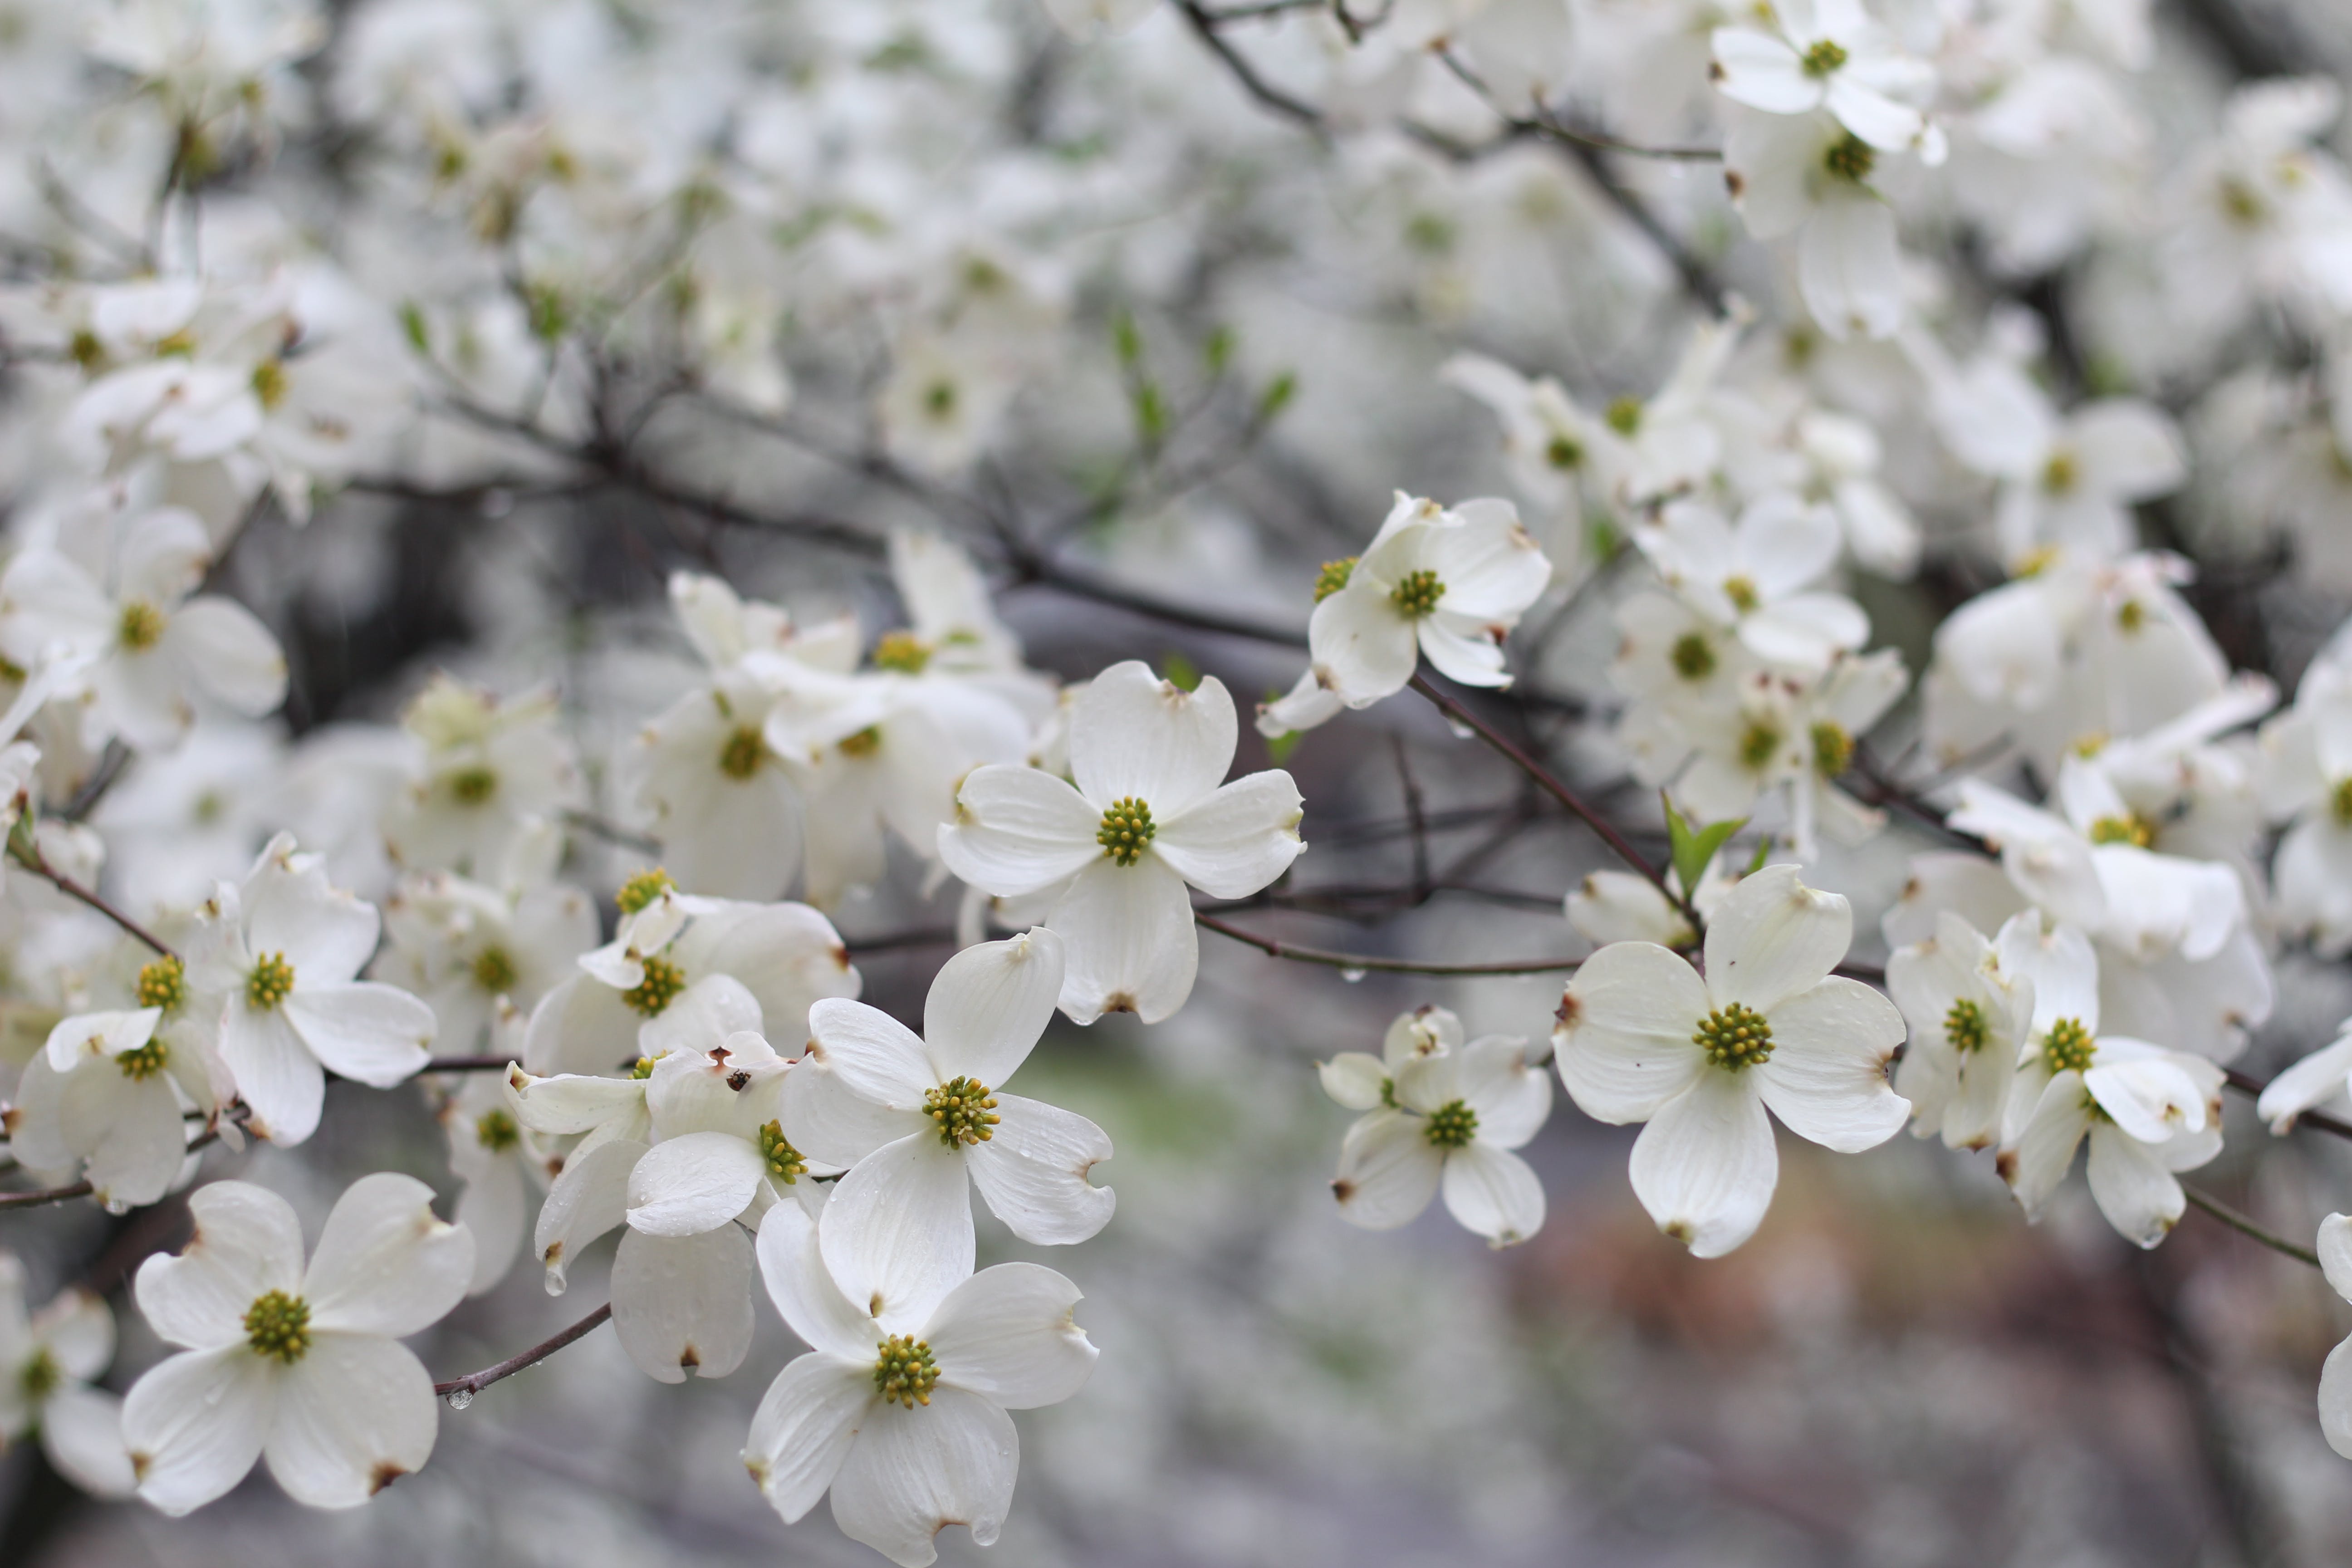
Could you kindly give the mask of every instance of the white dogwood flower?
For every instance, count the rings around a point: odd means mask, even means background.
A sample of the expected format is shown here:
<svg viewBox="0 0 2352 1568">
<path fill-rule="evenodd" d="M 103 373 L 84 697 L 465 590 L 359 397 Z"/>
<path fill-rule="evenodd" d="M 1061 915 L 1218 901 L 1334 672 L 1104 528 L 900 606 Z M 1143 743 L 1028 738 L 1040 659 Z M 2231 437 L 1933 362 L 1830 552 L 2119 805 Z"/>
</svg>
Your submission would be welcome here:
<svg viewBox="0 0 2352 1568">
<path fill-rule="evenodd" d="M 436 1026 L 430 1006 L 397 986 L 355 979 L 376 948 L 381 919 L 374 906 L 330 886 L 320 857 L 297 851 L 292 836 L 281 834 L 267 847 L 241 885 L 219 884 L 187 957 L 188 980 L 200 991 L 226 994 L 219 1050 L 253 1114 L 248 1130 L 283 1144 L 299 1143 L 316 1130 L 322 1104 L 325 1069 L 382 1089 L 399 1083 L 425 1067 Z"/>
<path fill-rule="evenodd" d="M 1711 34 L 1712 79 L 1724 96 L 1749 108 L 1785 117 L 1824 110 L 1851 133 L 1876 150 L 1893 152 L 1927 147 L 1929 163 L 1941 162 L 1941 142 L 1920 108 L 1935 92 L 1937 76 L 1932 65 L 1901 50 L 1892 32 L 1871 17 L 1859 0 L 1780 0 L 1763 16 L 1771 26 L 1719 26 Z"/>
<path fill-rule="evenodd" d="M 1532 1139 L 1550 1111 L 1550 1083 L 1539 1061 L 1530 1062 L 1524 1039 L 1494 1035 L 1464 1044 L 1459 1018 L 1443 1008 L 1402 1015 L 1388 1030 L 1380 1058 L 1360 1052 L 1341 1053 L 1320 1067 L 1321 1085 L 1337 1103 L 1364 1112 L 1346 1134 L 1332 1189 L 1343 1218 L 1369 1229 L 1396 1228 L 1416 1217 L 1441 1191 L 1456 1222 L 1498 1247 L 1523 1242 L 1542 1226 L 1546 1200 L 1534 1173 L 1514 1151 Z"/>
<path fill-rule="evenodd" d="M 1662 579 L 1690 606 L 1714 625 L 1732 628 L 1749 652 L 1769 663 L 1808 673 L 1825 669 L 1837 654 L 1859 649 L 1869 635 L 1869 620 L 1853 600 L 1811 587 L 1836 563 L 1843 538 L 1833 512 L 1784 491 L 1769 493 L 1743 510 L 1735 526 L 1707 504 L 1693 501 L 1675 502 L 1632 534 Z"/>
<path fill-rule="evenodd" d="M 1718 1257 L 1744 1243 L 1762 1220 L 1777 1182 L 1778 1161 L 1767 1108 L 1798 1135 L 1845 1153 L 1878 1145 L 1901 1129 L 1912 1108 L 1886 1084 L 1885 1066 L 1905 1035 L 1901 1014 L 1878 992 L 1830 973 L 1846 955 L 1853 927 L 1846 899 L 1804 887 L 1794 866 L 1773 866 L 1740 881 L 1711 922 L 1705 940 L 1706 975 L 1672 951 L 1645 942 L 1615 942 L 1587 960 L 1565 992 L 1553 1040 L 1560 1077 L 1579 1107 L 1603 1122 L 1647 1122 L 1632 1152 L 1631 1178 L 1636 1194 L 1660 1227 L 1702 1257 Z"/>
<path fill-rule="evenodd" d="M 272 1192 L 243 1182 L 215 1182 L 188 1199 L 196 1233 L 179 1255 L 150 1257 L 135 1277 L 135 1300 L 152 1330 L 184 1351 L 146 1372 L 126 1397 L 121 1426 L 142 1498 L 167 1514 L 184 1514 L 227 1492 L 265 1456 L 274 1479 L 297 1500 L 317 1508 L 353 1507 L 426 1462 L 436 1441 L 438 1410 L 429 1373 L 399 1341 L 436 1322 L 462 1299 L 474 1261 L 472 1235 L 433 1216 L 431 1189 L 407 1175 L 382 1173 L 360 1178 L 336 1202 L 306 1268 L 300 1225 L 291 1205 Z"/>
<path fill-rule="evenodd" d="M 1073 1318 L 1081 1293 L 1059 1273 L 1029 1263 L 1007 1263 L 950 1280 L 932 1278 L 927 1259 L 898 1253 L 886 1276 L 849 1286 L 827 1271 L 829 1234 L 850 1219 L 835 1199 L 814 1215 L 799 1203 L 778 1204 L 761 1224 L 757 1248 L 762 1279 L 783 1320 L 812 1349 L 780 1372 L 755 1414 L 742 1458 L 761 1492 L 787 1522 L 798 1521 L 830 1490 L 835 1521 L 843 1531 L 907 1568 L 923 1568 L 936 1560 L 935 1536 L 950 1524 L 964 1524 L 978 1545 L 993 1544 L 1009 1509 L 1018 1468 L 1018 1435 L 1006 1411 L 1060 1404 L 1085 1384 L 1098 1353 Z"/>
<path fill-rule="evenodd" d="M 1957 911 L 1939 912 L 1934 936 L 1895 951 L 1886 965 L 1886 987 L 1909 1026 L 1909 1043 L 1895 1077 L 1896 1090 L 1913 1103 L 1916 1133 L 1922 1138 L 1940 1135 L 1947 1147 L 1979 1149 L 1999 1140 L 2017 1066 L 2032 1018 L 2033 989 L 2030 979 L 2003 970 L 1997 947 Z M 2039 921 L 2029 913 L 2014 919 Z"/>
<path fill-rule="evenodd" d="M 186 993 L 176 961 L 159 961 L 147 969 L 142 989 L 157 1004 L 137 1009 L 76 1015 L 60 1021 L 20 1077 L 16 1104 L 5 1116 L 12 1153 L 36 1170 L 60 1171 L 79 1167 L 95 1197 L 117 1209 L 157 1202 L 179 1176 L 187 1153 L 189 1126 L 183 1112 L 214 1113 L 229 1096 L 226 1076 L 194 1032 L 160 1029 L 165 1004 L 180 1005 Z"/>
<path fill-rule="evenodd" d="M 1223 900 L 1248 897 L 1276 879 L 1306 847 L 1297 833 L 1304 805 L 1288 773 L 1272 769 L 1221 784 L 1234 755 L 1237 726 L 1233 700 L 1222 682 L 1207 677 L 1190 693 L 1159 679 L 1140 661 L 1127 661 L 1097 675 L 1070 714 L 1068 758 L 1076 786 L 1037 769 L 994 764 L 975 770 L 961 786 L 956 824 L 939 830 L 941 858 L 958 878 L 1001 899 L 1052 891 L 1048 925 L 1066 943 L 1066 965 L 1060 1005 L 1076 1023 L 1090 1023 L 1106 1012 L 1130 1011 L 1152 1024 L 1175 1012 L 1191 994 L 1199 958 L 1186 884 Z"/>
<path fill-rule="evenodd" d="M 1084 1242 L 1108 1224 L 1116 1204 L 1111 1190 L 1089 1184 L 1088 1172 L 1113 1153 L 1109 1139 L 1087 1118 L 1003 1090 L 1049 1022 L 1064 988 L 1064 941 L 1041 928 L 1004 941 L 963 949 L 941 968 L 929 990 L 921 1037 L 876 1008 L 847 1000 L 822 1000 L 810 1010 L 808 1053 L 782 1082 L 783 1133 L 809 1156 L 850 1168 L 834 1191 L 825 1261 L 834 1277 L 861 1300 L 877 1283 L 882 1253 L 928 1258 L 938 1279 L 960 1278 L 972 1268 L 975 1239 L 968 1189 L 974 1184 L 992 1211 L 1024 1241 L 1048 1245 Z"/>
<path fill-rule="evenodd" d="M 114 1320 L 103 1299 L 76 1286 L 62 1290 L 37 1312 L 27 1312 L 24 1265 L 12 1254 L 0 1251 L 0 1446 L 37 1436 L 50 1466 L 84 1490 L 102 1499 L 129 1496 L 136 1482 L 121 1436 L 121 1403 L 118 1396 L 90 1386 L 113 1358 L 116 1341 Z"/>
</svg>

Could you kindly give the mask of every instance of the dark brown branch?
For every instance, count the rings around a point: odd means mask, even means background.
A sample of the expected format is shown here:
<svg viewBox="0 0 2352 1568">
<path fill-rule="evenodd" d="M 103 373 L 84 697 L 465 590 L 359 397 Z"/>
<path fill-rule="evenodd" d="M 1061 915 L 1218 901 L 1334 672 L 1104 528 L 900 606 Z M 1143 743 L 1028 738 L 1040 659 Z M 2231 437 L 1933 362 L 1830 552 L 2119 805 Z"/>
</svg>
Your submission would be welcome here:
<svg viewBox="0 0 2352 1568">
<path fill-rule="evenodd" d="M 1246 931 L 1215 916 L 1195 910 L 1194 919 L 1199 925 L 1255 948 L 1274 958 L 1318 964 L 1349 972 L 1376 972 L 1445 975 L 1513 975 L 1573 971 L 1580 961 L 1567 959 L 1461 963 L 1411 960 L 1337 952 L 1296 944 Z"/>
<path fill-rule="evenodd" d="M 434 1384 L 436 1396 L 461 1395 L 467 1401 L 485 1388 L 534 1364 L 588 1334 L 611 1318 L 614 1310 L 609 1302 L 542 1342 L 496 1364 L 450 1381 Z"/>
<path fill-rule="evenodd" d="M 21 867 L 52 884 L 60 891 L 102 915 L 152 951 L 164 957 L 177 957 L 168 945 L 95 891 L 82 886 L 49 866 L 31 836 L 20 836 L 11 847 L 13 857 Z"/>
<path fill-rule="evenodd" d="M 2325 1113 L 2313 1110 L 2301 1113 L 2294 1118 L 2295 1126 L 2305 1127 L 2352 1141 L 2352 1124 Z M 2256 1099 L 2269 1087 L 2268 1082 L 2235 1069 L 2224 1069 L 2226 1084 L 2230 1087 Z"/>
<path fill-rule="evenodd" d="M 2187 1201 L 2192 1205 L 2252 1239 L 2282 1254 L 2315 1268 L 2321 1267 L 2316 1252 L 2272 1233 L 2246 1215 L 2217 1199 L 2184 1184 L 2182 1189 Z"/>
</svg>

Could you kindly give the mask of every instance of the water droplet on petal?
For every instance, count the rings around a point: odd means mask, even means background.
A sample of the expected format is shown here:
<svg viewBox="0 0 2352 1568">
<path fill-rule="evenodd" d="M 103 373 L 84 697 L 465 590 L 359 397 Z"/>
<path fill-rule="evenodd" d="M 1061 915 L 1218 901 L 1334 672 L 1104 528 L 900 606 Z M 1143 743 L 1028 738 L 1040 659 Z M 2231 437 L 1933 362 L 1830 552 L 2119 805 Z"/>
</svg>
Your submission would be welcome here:
<svg viewBox="0 0 2352 1568">
<path fill-rule="evenodd" d="M 108 1215 L 117 1216 L 127 1215 L 133 1206 L 127 1201 L 117 1198 L 110 1198 L 104 1201 L 102 1206 Z"/>
<path fill-rule="evenodd" d="M 1339 973 L 1342 980 L 1349 984 L 1360 983 L 1366 977 L 1368 971 L 1360 967 L 1349 966 L 1340 969 Z"/>
<path fill-rule="evenodd" d="M 446 1397 L 448 1407 L 455 1411 L 462 1411 L 468 1407 L 475 1397 L 474 1391 L 461 1387 L 451 1391 Z"/>
</svg>

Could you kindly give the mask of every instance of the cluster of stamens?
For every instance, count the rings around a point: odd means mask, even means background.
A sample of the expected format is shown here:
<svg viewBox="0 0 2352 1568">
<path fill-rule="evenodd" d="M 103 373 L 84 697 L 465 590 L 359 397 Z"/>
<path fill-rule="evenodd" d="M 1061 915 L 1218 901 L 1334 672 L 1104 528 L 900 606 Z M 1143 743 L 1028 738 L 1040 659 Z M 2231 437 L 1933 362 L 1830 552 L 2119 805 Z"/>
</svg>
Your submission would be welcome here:
<svg viewBox="0 0 2352 1568">
<path fill-rule="evenodd" d="M 1134 866 L 1157 831 L 1148 804 L 1140 798 L 1129 796 L 1118 799 L 1104 813 L 1097 837 L 1106 854 L 1122 867 Z"/>
<path fill-rule="evenodd" d="M 1605 411 L 1604 419 L 1611 428 L 1622 436 L 1632 437 L 1639 431 L 1644 414 L 1643 403 L 1639 398 L 1630 395 L 1621 395 L 1611 401 Z"/>
<path fill-rule="evenodd" d="M 719 761 L 719 769 L 726 776 L 738 780 L 749 779 L 758 771 L 765 753 L 764 742 L 760 730 L 748 724 L 733 729 L 722 747 Z"/>
<path fill-rule="evenodd" d="M 922 673 L 931 656 L 931 649 L 913 634 L 904 630 L 894 630 L 884 635 L 878 640 L 872 656 L 875 666 L 879 668 L 910 675 Z"/>
<path fill-rule="evenodd" d="M 505 994 L 512 990 L 519 979 L 518 970 L 510 955 L 502 947 L 491 945 L 480 950 L 472 965 L 473 979 L 481 990 L 493 995 Z"/>
<path fill-rule="evenodd" d="M 282 952 L 274 952 L 259 957 L 247 978 L 247 993 L 249 1008 L 256 1011 L 269 1011 L 282 1004 L 294 988 L 295 978 L 294 970 Z"/>
<path fill-rule="evenodd" d="M 907 1335 L 893 1335 L 880 1341 L 873 1381 L 885 1402 L 900 1404 L 910 1410 L 919 1404 L 927 1406 L 940 1373 L 928 1343 Z"/>
<path fill-rule="evenodd" d="M 1751 578 L 1743 574 L 1732 574 L 1722 582 L 1722 590 L 1736 610 L 1743 614 L 1751 613 L 1759 607 L 1761 602 L 1759 592 Z"/>
<path fill-rule="evenodd" d="M 646 957 L 640 961 L 644 977 L 638 985 L 621 994 L 622 1002 L 646 1017 L 657 1016 L 686 988 L 687 979 L 682 968 L 658 957 Z"/>
<path fill-rule="evenodd" d="M 877 725 L 866 728 L 842 740 L 837 746 L 842 754 L 854 758 L 864 758 L 874 754 L 880 747 L 882 742 L 881 728 Z"/>
<path fill-rule="evenodd" d="M 118 631 L 119 641 L 124 647 L 132 651 L 142 651 L 152 647 L 160 640 L 165 626 L 165 618 L 157 607 L 144 600 L 132 600 L 122 605 Z"/>
<path fill-rule="evenodd" d="M 1739 741 L 1738 754 L 1742 764 L 1751 771 L 1761 771 L 1770 764 L 1777 754 L 1782 737 L 1778 729 L 1759 721 L 1750 721 Z"/>
<path fill-rule="evenodd" d="M 1989 1026 L 1979 1005 L 1973 1000 L 1962 998 L 1955 1001 L 1948 1011 L 1944 1025 L 1947 1042 L 1956 1052 L 1966 1055 L 1981 1050 L 1988 1042 Z"/>
<path fill-rule="evenodd" d="M 1847 50 L 1832 40 L 1824 38 L 1812 45 L 1802 57 L 1802 68 L 1806 74 L 1818 78 L 1826 77 L 1843 67 L 1848 59 Z"/>
<path fill-rule="evenodd" d="M 1360 557 L 1349 556 L 1324 563 L 1321 567 L 1314 589 L 1314 600 L 1318 603 L 1346 587 Z"/>
<path fill-rule="evenodd" d="M 2124 844 L 2144 848 L 2151 847 L 2156 834 L 2151 824 L 2136 813 L 2120 816 L 2103 816 L 2094 822 L 2089 831 L 2091 842 L 2100 845 Z"/>
<path fill-rule="evenodd" d="M 2042 489 L 2053 496 L 2063 496 L 2074 491 L 2079 480 L 2079 467 L 2071 453 L 2061 451 L 2052 455 L 2044 464 L 2042 478 Z"/>
<path fill-rule="evenodd" d="M 1829 146 L 1823 153 L 1822 167 L 1832 175 L 1859 184 L 1867 179 L 1874 168 L 1875 151 L 1859 137 L 1849 132 L 1843 138 Z"/>
<path fill-rule="evenodd" d="M 1424 1121 L 1423 1135 L 1428 1144 L 1440 1149 L 1458 1149 L 1467 1146 L 1475 1136 L 1477 1119 L 1475 1112 L 1465 1100 L 1455 1100 L 1428 1113 Z"/>
<path fill-rule="evenodd" d="M 990 1140 L 1001 1118 L 994 1113 L 998 1102 L 987 1086 L 967 1077 L 959 1077 L 926 1091 L 924 1113 L 933 1121 L 944 1145 L 951 1149 Z"/>
<path fill-rule="evenodd" d="M 2091 1064 L 2095 1047 L 2092 1036 L 2079 1019 L 2062 1018 L 2052 1024 L 2045 1039 L 2042 1057 L 2052 1073 L 2086 1070 Z"/>
<path fill-rule="evenodd" d="M 1772 1036 L 1769 1025 L 1761 1015 L 1736 1001 L 1710 1013 L 1692 1037 L 1693 1042 L 1702 1047 L 1711 1066 L 1737 1070 L 1765 1062 L 1773 1052 Z"/>
<path fill-rule="evenodd" d="M 481 1147 L 493 1152 L 501 1152 L 515 1147 L 520 1142 L 519 1125 L 510 1113 L 502 1109 L 492 1109 L 478 1118 L 476 1123 L 477 1140 Z"/>
<path fill-rule="evenodd" d="M 449 787 L 454 797 L 462 804 L 477 806 L 486 802 L 498 791 L 499 776 L 495 771 L 486 766 L 475 765 L 457 770 L 449 775 Z"/>
<path fill-rule="evenodd" d="M 2336 783 L 2332 795 L 2331 808 L 2336 822 L 2342 826 L 2352 826 L 2352 775 Z"/>
<path fill-rule="evenodd" d="M 37 1406 L 64 1381 L 62 1372 L 50 1352 L 43 1348 L 36 1351 L 23 1365 L 18 1375 L 20 1390 L 26 1405 Z"/>
<path fill-rule="evenodd" d="M 1814 724 L 1811 731 L 1816 771 L 1823 777 L 1833 779 L 1843 774 L 1852 761 L 1854 749 L 1854 740 L 1843 727 L 1832 721 L 1823 721 Z"/>
<path fill-rule="evenodd" d="M 168 1047 L 161 1039 L 152 1039 L 143 1046 L 118 1054 L 116 1059 L 123 1075 L 134 1080 L 144 1080 L 164 1070 L 167 1064 Z"/>
<path fill-rule="evenodd" d="M 1677 674 L 1685 680 L 1698 681 L 1711 674 L 1717 667 L 1717 657 L 1707 638 L 1698 632 L 1686 632 L 1674 643 L 1669 652 L 1669 660 Z"/>
<path fill-rule="evenodd" d="M 1433 613 L 1444 591 L 1444 584 L 1434 572 L 1423 569 L 1406 574 L 1391 591 L 1391 600 L 1401 613 L 1410 618 L 1420 618 Z"/>
<path fill-rule="evenodd" d="M 158 1008 L 168 1015 L 184 1005 L 187 996 L 184 965 L 177 955 L 165 955 L 142 966 L 137 977 L 136 998 L 140 1006 Z"/>
<path fill-rule="evenodd" d="M 806 1160 L 791 1145 L 782 1133 L 779 1121 L 772 1121 L 759 1130 L 758 1142 L 762 1158 L 766 1161 L 768 1174 L 787 1184 L 793 1184 L 807 1169 Z"/>
<path fill-rule="evenodd" d="M 1550 439 L 1546 451 L 1547 459 L 1553 468 L 1567 470 L 1581 466 L 1584 457 L 1584 448 L 1580 444 L 1566 435 L 1556 435 Z"/>
<path fill-rule="evenodd" d="M 308 1327 L 311 1312 L 306 1301 L 274 1289 L 256 1300 L 242 1321 L 251 1348 L 258 1354 L 274 1357 L 291 1366 L 306 1353 L 310 1342 Z"/>
<path fill-rule="evenodd" d="M 625 916 L 639 913 L 676 886 L 664 868 L 656 868 L 634 874 L 625 881 L 615 894 L 615 904 L 620 913 Z"/>
</svg>

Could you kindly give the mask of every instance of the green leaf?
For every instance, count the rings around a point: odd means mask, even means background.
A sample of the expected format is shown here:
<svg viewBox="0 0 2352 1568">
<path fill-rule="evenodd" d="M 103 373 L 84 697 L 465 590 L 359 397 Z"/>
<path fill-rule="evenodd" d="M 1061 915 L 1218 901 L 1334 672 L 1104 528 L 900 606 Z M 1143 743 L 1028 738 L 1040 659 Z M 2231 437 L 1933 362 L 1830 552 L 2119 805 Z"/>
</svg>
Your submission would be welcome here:
<svg viewBox="0 0 2352 1568">
<path fill-rule="evenodd" d="M 1166 402 L 1157 384 L 1147 380 L 1138 384 L 1134 395 L 1135 416 L 1139 434 L 1147 446 L 1156 447 L 1166 437 L 1170 422 Z"/>
<path fill-rule="evenodd" d="M 1767 833 L 1759 841 L 1755 854 L 1744 875 L 1753 875 L 1764 868 L 1772 846 L 1772 837 Z"/>
<path fill-rule="evenodd" d="M 1288 759 L 1305 737 L 1305 731 L 1291 731 L 1267 740 L 1266 748 L 1269 758 L 1273 764 L 1278 767 L 1286 765 Z"/>
<path fill-rule="evenodd" d="M 1229 364 L 1236 336 L 1231 327 L 1220 325 L 1211 331 L 1203 344 L 1203 358 L 1208 374 L 1213 377 L 1221 375 Z"/>
<path fill-rule="evenodd" d="M 1740 818 L 1695 828 L 1676 809 L 1670 797 L 1661 791 L 1668 828 L 1672 864 L 1685 899 L 1693 893 L 1718 851 L 1749 819 Z"/>
<path fill-rule="evenodd" d="M 429 336 L 425 316 L 420 307 L 415 301 L 405 301 L 399 307 L 399 320 L 409 342 L 419 354 L 430 356 Z"/>
<path fill-rule="evenodd" d="M 1160 661 L 1164 679 L 1182 690 L 1191 691 L 1197 689 L 1202 679 L 1202 671 L 1181 652 L 1171 649 L 1164 653 Z"/>
<path fill-rule="evenodd" d="M 1259 401 L 1256 416 L 1260 424 L 1270 422 L 1290 403 L 1296 392 L 1296 377 L 1292 373 L 1283 372 L 1267 385 Z"/>
<path fill-rule="evenodd" d="M 1133 367 L 1139 363 L 1142 355 L 1142 342 L 1139 328 L 1131 313 L 1122 310 L 1114 317 L 1112 324 L 1115 349 L 1118 362 L 1123 367 Z"/>
</svg>

